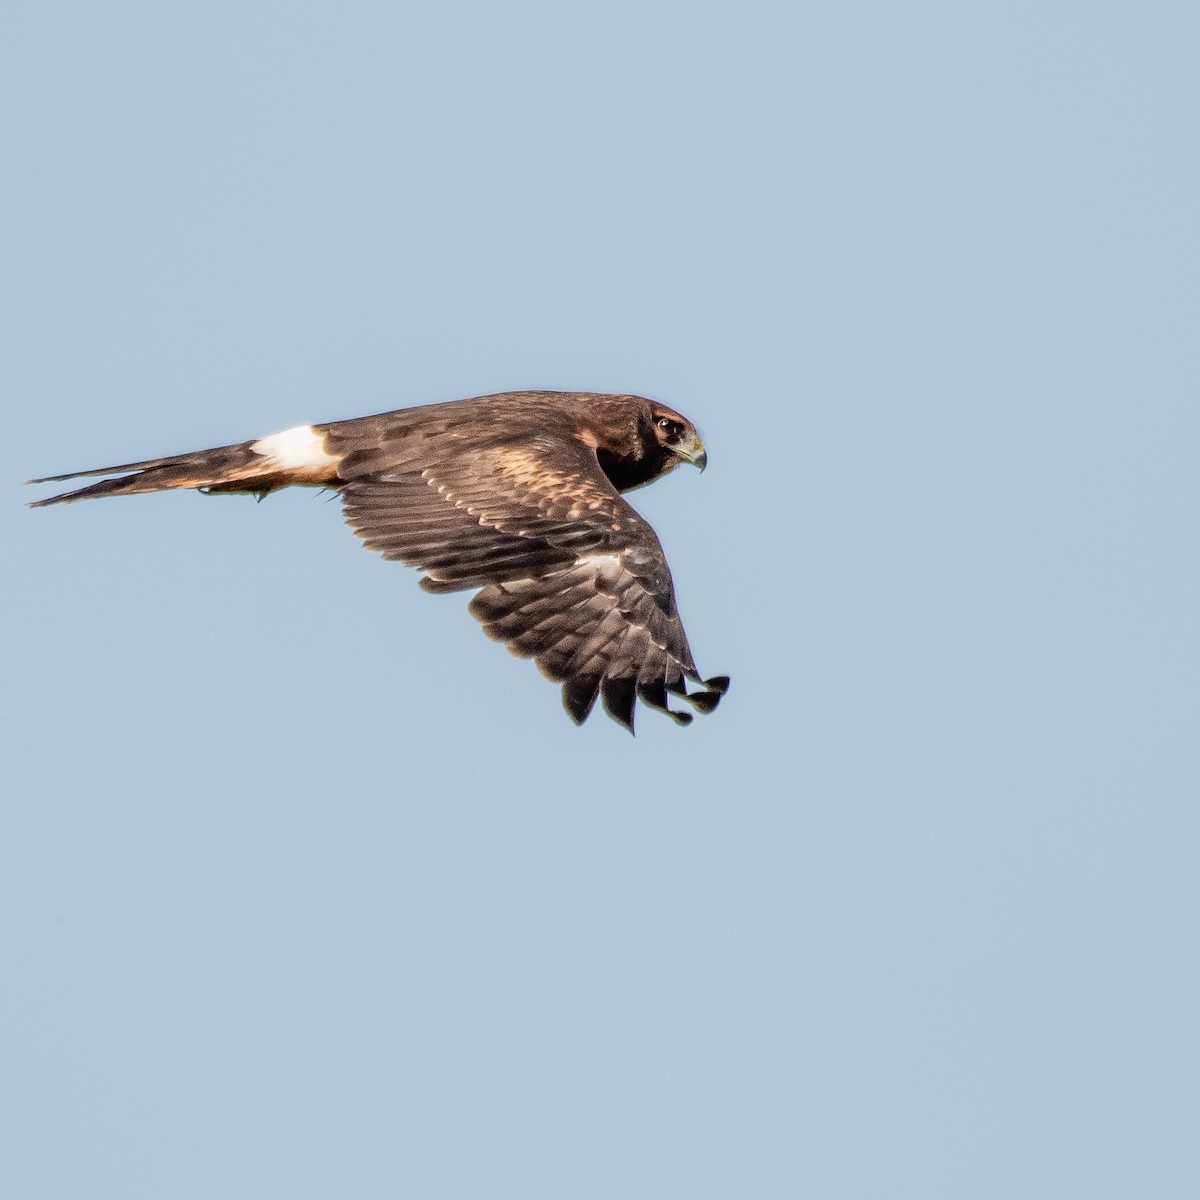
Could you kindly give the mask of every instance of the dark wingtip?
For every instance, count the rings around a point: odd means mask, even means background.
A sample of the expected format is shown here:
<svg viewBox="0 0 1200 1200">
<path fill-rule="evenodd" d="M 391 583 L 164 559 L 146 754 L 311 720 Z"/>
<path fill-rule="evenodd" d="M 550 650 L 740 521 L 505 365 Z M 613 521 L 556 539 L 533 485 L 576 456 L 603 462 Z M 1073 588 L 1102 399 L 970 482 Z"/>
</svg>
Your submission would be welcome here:
<svg viewBox="0 0 1200 1200">
<path fill-rule="evenodd" d="M 697 711 L 704 714 L 711 713 L 717 706 L 720 700 L 729 688 L 730 680 L 729 676 L 715 676 L 705 680 L 695 673 L 688 672 L 687 677 L 700 685 L 700 689 L 689 693 L 682 678 L 672 684 L 667 685 L 668 689 L 687 701 Z"/>
<path fill-rule="evenodd" d="M 677 712 L 669 707 L 667 695 L 667 689 L 663 680 L 639 683 L 637 693 L 642 702 L 656 711 L 666 714 L 679 726 L 687 726 L 693 721 L 693 714 L 686 712 Z"/>
<path fill-rule="evenodd" d="M 599 679 L 577 678 L 564 683 L 562 689 L 562 699 L 564 707 L 571 718 L 577 725 L 582 725 L 590 713 L 595 703 L 600 685 Z"/>
<path fill-rule="evenodd" d="M 601 686 L 601 695 L 603 706 L 610 716 L 634 733 L 633 718 L 636 695 L 636 683 L 633 679 L 613 678 L 605 678 Z"/>
<path fill-rule="evenodd" d="M 698 691 L 687 694 L 686 699 L 696 711 L 705 714 L 711 713 L 717 706 L 721 697 L 720 692 Z"/>
</svg>

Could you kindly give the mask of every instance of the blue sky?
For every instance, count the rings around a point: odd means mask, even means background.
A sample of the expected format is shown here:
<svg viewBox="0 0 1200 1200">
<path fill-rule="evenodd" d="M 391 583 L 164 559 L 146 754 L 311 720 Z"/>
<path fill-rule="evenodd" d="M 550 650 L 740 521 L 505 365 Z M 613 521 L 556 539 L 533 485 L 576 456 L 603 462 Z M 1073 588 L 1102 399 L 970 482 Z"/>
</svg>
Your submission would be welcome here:
<svg viewBox="0 0 1200 1200">
<path fill-rule="evenodd" d="M 1196 1195 L 1198 674 L 1196 522 L 1198 17 L 1185 5 L 350 5 L 41 5 L 11 6 L 0 20 L 4 132 L 4 536 L 8 554 L 3 874 L 6 1196 L 954 1197 Z M 481 636 L 458 597 L 427 597 L 411 572 L 362 552 L 333 503 L 301 490 L 264 501 L 171 494 L 29 512 L 23 478 L 254 438 L 301 423 L 526 386 L 640 391 L 680 408 L 702 429 L 711 462 L 634 495 L 664 542 L 700 669 L 734 678 L 720 711 L 685 730 L 642 712 L 636 740 L 598 717 L 576 730 L 538 673 Z"/>
</svg>

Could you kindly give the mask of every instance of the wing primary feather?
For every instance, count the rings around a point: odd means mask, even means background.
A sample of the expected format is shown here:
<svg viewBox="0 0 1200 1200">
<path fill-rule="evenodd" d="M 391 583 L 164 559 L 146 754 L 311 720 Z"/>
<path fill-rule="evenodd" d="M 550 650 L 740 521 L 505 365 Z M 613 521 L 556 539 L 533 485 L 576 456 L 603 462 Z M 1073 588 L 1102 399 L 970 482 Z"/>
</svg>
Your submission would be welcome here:
<svg viewBox="0 0 1200 1200">
<path fill-rule="evenodd" d="M 634 711 L 636 695 L 636 687 L 634 679 L 609 677 L 604 679 L 601 685 L 601 696 L 604 709 L 616 720 L 627 728 L 632 735 L 634 731 Z"/>
<path fill-rule="evenodd" d="M 564 683 L 562 693 L 564 707 L 574 722 L 580 725 L 586 720 L 595 703 L 600 685 L 600 679 L 596 677 L 577 677 Z"/>
<path fill-rule="evenodd" d="M 522 637 L 548 625 L 556 625 L 562 628 L 571 620 L 581 622 L 587 618 L 575 611 L 586 606 L 596 607 L 596 596 L 582 591 L 574 593 L 566 592 L 561 596 L 562 603 L 552 606 L 534 603 L 526 607 L 488 619 L 486 623 L 489 633 L 498 639 L 505 640 Z M 564 628 L 563 632 L 573 632 L 568 628 Z"/>
<path fill-rule="evenodd" d="M 698 691 L 686 695 L 686 700 L 699 712 L 703 714 L 711 713 L 717 706 L 721 698 L 721 693 L 709 691 Z"/>
<path fill-rule="evenodd" d="M 729 688 L 730 680 L 728 676 L 715 676 L 708 679 L 703 679 L 697 675 L 691 675 L 701 686 L 700 690 L 689 693 L 685 691 L 680 692 L 697 711 L 707 714 L 713 711 Z"/>
<path fill-rule="evenodd" d="M 661 679 L 654 683 L 642 682 L 638 684 L 638 698 L 650 708 L 670 716 L 677 725 L 684 726 L 691 724 L 694 716 L 690 713 L 673 711 L 669 706 L 665 684 Z"/>
</svg>

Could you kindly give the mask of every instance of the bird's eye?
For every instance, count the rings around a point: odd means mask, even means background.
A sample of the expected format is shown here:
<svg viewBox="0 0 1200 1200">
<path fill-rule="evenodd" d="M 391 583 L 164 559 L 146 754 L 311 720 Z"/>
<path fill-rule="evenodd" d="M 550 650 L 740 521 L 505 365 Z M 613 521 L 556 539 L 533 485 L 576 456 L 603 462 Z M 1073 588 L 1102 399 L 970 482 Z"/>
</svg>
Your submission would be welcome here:
<svg viewBox="0 0 1200 1200">
<path fill-rule="evenodd" d="M 675 437 L 682 431 L 682 427 L 678 422 L 666 417 L 659 417 L 656 422 L 658 428 L 670 437 Z"/>
</svg>

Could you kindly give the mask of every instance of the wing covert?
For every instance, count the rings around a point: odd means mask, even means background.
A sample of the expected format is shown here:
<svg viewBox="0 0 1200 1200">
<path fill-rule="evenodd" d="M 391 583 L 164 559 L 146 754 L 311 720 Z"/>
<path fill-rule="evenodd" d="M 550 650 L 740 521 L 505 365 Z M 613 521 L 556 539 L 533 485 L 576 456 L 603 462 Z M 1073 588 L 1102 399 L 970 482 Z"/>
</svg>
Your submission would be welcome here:
<svg viewBox="0 0 1200 1200">
<path fill-rule="evenodd" d="M 699 711 L 711 711 L 728 685 L 726 678 L 700 681 L 677 610 L 669 568 L 656 534 L 606 479 L 593 450 L 576 439 L 547 435 L 522 438 L 518 446 L 496 439 L 473 445 L 460 436 L 408 438 L 361 447 L 339 445 L 339 427 L 329 426 L 328 436 L 343 458 L 339 473 L 347 522 L 369 548 L 423 570 L 422 588 L 438 592 L 480 588 L 468 607 L 490 637 L 505 643 L 515 655 L 533 658 L 544 675 L 563 685 L 563 704 L 576 723 L 585 720 L 599 696 L 607 713 L 632 730 L 636 698 L 686 724 L 692 715 L 668 708 L 668 693 L 687 697 Z M 689 696 L 685 677 L 703 685 Z"/>
</svg>

